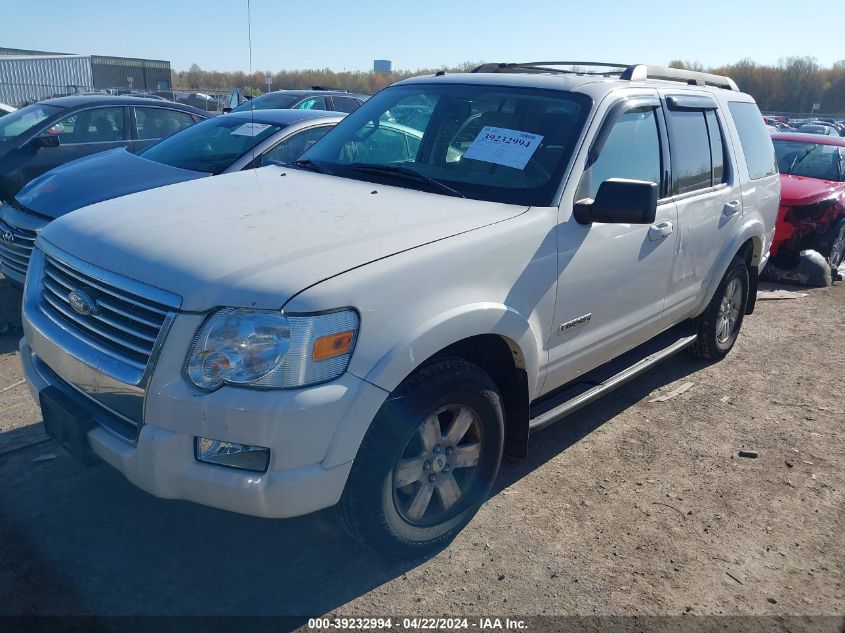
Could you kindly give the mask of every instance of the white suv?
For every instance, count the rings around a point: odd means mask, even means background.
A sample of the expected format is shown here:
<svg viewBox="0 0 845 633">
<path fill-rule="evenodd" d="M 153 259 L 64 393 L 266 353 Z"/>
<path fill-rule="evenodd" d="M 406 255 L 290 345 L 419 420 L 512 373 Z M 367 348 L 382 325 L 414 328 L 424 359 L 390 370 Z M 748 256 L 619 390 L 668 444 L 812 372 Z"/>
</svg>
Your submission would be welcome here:
<svg viewBox="0 0 845 633">
<path fill-rule="evenodd" d="M 468 74 L 421 77 L 394 84 L 370 99 L 309 150 L 294 168 L 272 167 L 184 183 L 96 204 L 53 222 L 36 241 L 25 290 L 22 356 L 27 379 L 51 435 L 84 461 L 103 459 L 153 495 L 266 517 L 292 517 L 334 505 L 355 537 L 392 555 L 417 555 L 443 544 L 469 521 L 491 489 L 503 453 L 524 456 L 531 431 L 555 421 L 680 349 L 717 361 L 730 350 L 754 302 L 757 274 L 766 261 L 778 207 L 779 182 L 772 144 L 754 100 L 725 77 L 647 66 L 582 65 L 577 73 L 560 62 L 488 65 Z"/>
</svg>

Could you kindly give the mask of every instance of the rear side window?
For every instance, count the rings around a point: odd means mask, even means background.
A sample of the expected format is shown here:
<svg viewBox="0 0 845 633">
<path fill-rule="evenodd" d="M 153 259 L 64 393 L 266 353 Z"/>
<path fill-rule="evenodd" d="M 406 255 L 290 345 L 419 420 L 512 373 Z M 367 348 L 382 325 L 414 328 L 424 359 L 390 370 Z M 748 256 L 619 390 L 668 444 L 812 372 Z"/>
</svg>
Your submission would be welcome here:
<svg viewBox="0 0 845 633">
<path fill-rule="evenodd" d="M 738 131 L 740 143 L 746 159 L 749 175 L 752 180 L 762 178 L 777 173 L 777 166 L 774 149 L 770 135 L 767 131 L 761 114 L 756 104 L 747 102 L 730 102 L 729 107 Z"/>
<path fill-rule="evenodd" d="M 190 126 L 195 122 L 193 118 L 189 113 L 161 108 L 135 108 L 136 128 L 137 138 L 143 140 L 163 138 Z"/>
<path fill-rule="evenodd" d="M 359 107 L 360 103 L 351 97 L 343 97 L 333 96 L 332 100 L 334 104 L 334 109 L 341 112 L 350 113 L 355 111 Z"/>
<path fill-rule="evenodd" d="M 704 110 L 668 110 L 673 179 L 673 189 L 675 194 L 682 194 L 712 186 L 711 145 Z"/>
<path fill-rule="evenodd" d="M 712 169 L 712 184 L 716 185 L 727 181 L 726 155 L 726 150 L 720 126 L 716 114 L 714 110 L 706 110 L 705 114 L 710 142 Z"/>
<path fill-rule="evenodd" d="M 683 194 L 721 184 L 727 180 L 726 154 L 723 134 L 715 110 L 679 109 L 668 109 L 668 113 L 673 179 L 673 190 L 676 195 Z"/>
</svg>

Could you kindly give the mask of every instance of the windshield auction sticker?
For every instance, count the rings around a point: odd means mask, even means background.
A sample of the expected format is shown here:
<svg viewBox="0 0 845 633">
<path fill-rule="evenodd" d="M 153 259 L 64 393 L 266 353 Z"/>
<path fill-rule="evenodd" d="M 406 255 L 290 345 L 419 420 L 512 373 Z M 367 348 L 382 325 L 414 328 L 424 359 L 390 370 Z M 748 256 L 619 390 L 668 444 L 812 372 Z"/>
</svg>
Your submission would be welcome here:
<svg viewBox="0 0 845 633">
<path fill-rule="evenodd" d="M 543 139 L 543 135 L 489 126 L 485 126 L 474 140 L 463 156 L 465 158 L 498 164 L 522 170 L 531 158 Z"/>
<path fill-rule="evenodd" d="M 232 131 L 231 135 L 251 136 L 252 137 L 256 136 L 271 126 L 267 124 L 252 123 L 246 123 Z"/>
</svg>

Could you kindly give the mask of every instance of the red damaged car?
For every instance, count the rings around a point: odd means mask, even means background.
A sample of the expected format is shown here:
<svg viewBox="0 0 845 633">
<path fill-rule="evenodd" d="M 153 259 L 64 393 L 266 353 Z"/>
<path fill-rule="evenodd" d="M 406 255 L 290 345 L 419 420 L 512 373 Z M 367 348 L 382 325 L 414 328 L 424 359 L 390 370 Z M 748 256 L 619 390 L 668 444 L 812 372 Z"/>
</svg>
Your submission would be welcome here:
<svg viewBox="0 0 845 633">
<path fill-rule="evenodd" d="M 781 177 L 781 198 L 774 240 L 771 249 L 773 265 L 791 269 L 798 265 L 801 250 L 815 250 L 827 259 L 834 276 L 845 255 L 845 138 L 807 134 L 784 133 L 771 135 L 775 149 Z"/>
</svg>

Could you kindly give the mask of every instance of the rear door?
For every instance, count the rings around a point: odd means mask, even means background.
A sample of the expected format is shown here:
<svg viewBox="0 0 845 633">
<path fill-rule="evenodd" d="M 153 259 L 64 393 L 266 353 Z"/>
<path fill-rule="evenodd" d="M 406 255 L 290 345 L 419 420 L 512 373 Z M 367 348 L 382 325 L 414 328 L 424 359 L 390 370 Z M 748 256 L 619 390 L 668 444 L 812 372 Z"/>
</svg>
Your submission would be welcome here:
<svg viewBox="0 0 845 633">
<path fill-rule="evenodd" d="M 760 121 L 760 112 L 755 102 L 731 99 L 727 105 L 732 116 L 728 122 L 730 132 L 737 140 L 735 149 L 737 155 L 743 154 L 746 160 L 737 160 L 741 184 L 741 194 L 744 216 L 759 216 L 765 221 L 768 232 L 767 241 L 763 249 L 764 254 L 770 246 L 774 234 L 780 195 L 780 177 L 778 173 L 776 157 L 770 136 Z"/>
<path fill-rule="evenodd" d="M 39 147 L 29 159 L 22 162 L 21 169 L 23 184 L 53 168 L 77 158 L 115 148 L 129 146 L 128 113 L 127 108 L 118 106 L 88 108 L 76 111 L 64 117 L 41 134 L 59 139 L 56 147 Z"/>
<path fill-rule="evenodd" d="M 681 320 L 700 305 L 704 284 L 709 281 L 717 259 L 723 250 L 723 246 L 736 231 L 742 215 L 741 181 L 728 145 L 725 132 L 726 118 L 715 100 L 706 93 L 680 93 L 667 90 L 662 92 L 672 158 L 671 169 L 671 195 L 677 206 L 678 220 L 678 256 L 673 270 L 666 301 L 666 315 L 669 320 Z"/>
<path fill-rule="evenodd" d="M 171 135 L 193 125 L 195 121 L 194 117 L 189 113 L 173 109 L 158 107 L 133 107 L 132 129 L 133 133 L 132 152 L 136 153 L 161 139 Z"/>
</svg>

